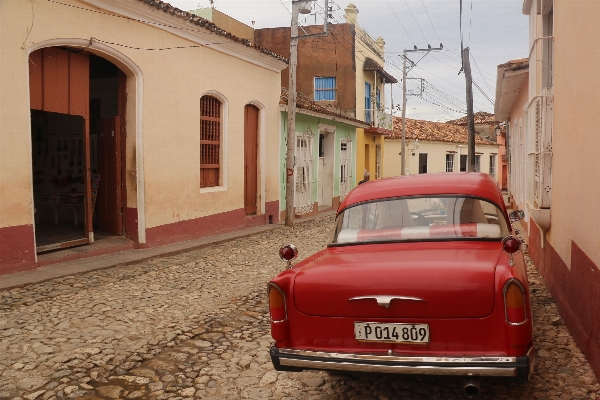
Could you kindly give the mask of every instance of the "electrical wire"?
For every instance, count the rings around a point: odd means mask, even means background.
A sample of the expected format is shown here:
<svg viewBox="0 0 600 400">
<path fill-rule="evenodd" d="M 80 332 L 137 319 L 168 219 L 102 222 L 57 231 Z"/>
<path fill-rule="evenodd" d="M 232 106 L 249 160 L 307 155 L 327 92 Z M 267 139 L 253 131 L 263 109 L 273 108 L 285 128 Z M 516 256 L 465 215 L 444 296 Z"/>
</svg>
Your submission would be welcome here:
<svg viewBox="0 0 600 400">
<path fill-rule="evenodd" d="M 437 41 L 441 43 L 441 39 L 440 39 L 438 34 L 434 26 L 427 9 L 423 0 L 421 0 L 421 2 L 431 25 L 433 29 L 437 39 L 439 40 Z"/>
<path fill-rule="evenodd" d="M 472 81 L 473 83 L 476 87 L 491 104 L 494 105 L 494 102 L 483 90 L 475 81 Z"/>
<path fill-rule="evenodd" d="M 423 32 L 421 28 L 410 7 L 408 3 L 409 2 L 405 0 L 405 3 L 416 24 L 424 39 L 427 44 L 428 42 L 428 41 Z"/>
<path fill-rule="evenodd" d="M 406 34 L 408 38 L 412 43 L 414 46 L 415 42 L 410 36 L 408 32 L 404 26 L 402 22 L 396 13 L 389 1 L 390 0 L 386 0 L 389 6 L 396 18 L 399 22 L 402 28 Z"/>
</svg>

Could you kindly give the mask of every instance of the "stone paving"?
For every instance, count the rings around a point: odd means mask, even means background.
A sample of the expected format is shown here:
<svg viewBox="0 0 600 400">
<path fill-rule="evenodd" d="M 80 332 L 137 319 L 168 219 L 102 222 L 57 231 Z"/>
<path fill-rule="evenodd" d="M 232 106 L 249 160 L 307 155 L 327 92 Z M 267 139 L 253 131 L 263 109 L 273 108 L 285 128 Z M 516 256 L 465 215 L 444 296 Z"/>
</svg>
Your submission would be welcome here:
<svg viewBox="0 0 600 400">
<path fill-rule="evenodd" d="M 399 399 L 462 399 L 462 379 L 405 377 L 386 375 L 347 375 L 318 372 L 289 373 L 273 371 L 269 356 L 271 343 L 266 296 L 266 282 L 285 267 L 276 254 L 281 244 L 296 243 L 301 259 L 323 247 L 331 238 L 332 216 L 297 224 L 293 230 L 285 227 L 192 252 L 133 265 L 62 278 L 0 293 L 0 399 L 307 399 L 311 400 L 332 399 L 370 400 Z M 523 384 L 481 381 L 481 399 L 600 399 L 600 387 L 586 360 L 563 325 L 554 302 L 532 264 L 528 259 L 534 318 L 534 338 L 537 351 L 536 373 L 530 382 Z"/>
</svg>

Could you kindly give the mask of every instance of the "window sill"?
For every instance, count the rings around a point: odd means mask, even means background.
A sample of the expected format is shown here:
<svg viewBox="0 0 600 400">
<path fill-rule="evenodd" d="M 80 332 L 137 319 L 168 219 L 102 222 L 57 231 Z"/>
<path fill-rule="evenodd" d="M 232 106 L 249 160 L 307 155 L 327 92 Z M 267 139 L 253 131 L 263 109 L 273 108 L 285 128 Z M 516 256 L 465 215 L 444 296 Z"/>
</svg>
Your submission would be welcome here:
<svg viewBox="0 0 600 400">
<path fill-rule="evenodd" d="M 543 250 L 546 232 L 550 229 L 551 225 L 551 208 L 542 209 L 538 208 L 534 208 L 529 202 L 526 202 L 530 217 L 539 228 L 541 233 L 541 246 Z"/>
<path fill-rule="evenodd" d="M 200 193 L 204 193 L 221 192 L 226 191 L 228 190 L 227 186 L 213 186 L 215 187 L 210 187 L 200 188 Z"/>
</svg>

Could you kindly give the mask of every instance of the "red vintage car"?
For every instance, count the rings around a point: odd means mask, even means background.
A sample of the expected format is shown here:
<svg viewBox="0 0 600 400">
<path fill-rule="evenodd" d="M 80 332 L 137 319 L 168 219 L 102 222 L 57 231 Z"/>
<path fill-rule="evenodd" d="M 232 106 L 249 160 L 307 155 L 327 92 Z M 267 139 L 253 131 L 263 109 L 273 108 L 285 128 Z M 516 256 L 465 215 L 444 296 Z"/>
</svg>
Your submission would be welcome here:
<svg viewBox="0 0 600 400">
<path fill-rule="evenodd" d="M 360 185 L 348 194 L 338 209 L 332 242 L 323 250 L 294 265 L 290 262 L 298 253 L 293 245 L 281 247 L 280 256 L 289 262 L 288 269 L 273 278 L 268 285 L 271 331 L 275 344 L 270 351 L 275 370 L 295 371 L 309 369 L 430 375 L 449 375 L 473 378 L 465 382 L 465 394 L 476 395 L 479 389 L 479 377 L 504 377 L 521 382 L 528 380 L 534 364 L 531 308 L 525 263 L 520 240 L 514 236 L 511 221 L 495 181 L 487 174 L 465 172 L 413 175 L 376 180 Z M 521 212 L 510 214 L 517 220 Z"/>
</svg>

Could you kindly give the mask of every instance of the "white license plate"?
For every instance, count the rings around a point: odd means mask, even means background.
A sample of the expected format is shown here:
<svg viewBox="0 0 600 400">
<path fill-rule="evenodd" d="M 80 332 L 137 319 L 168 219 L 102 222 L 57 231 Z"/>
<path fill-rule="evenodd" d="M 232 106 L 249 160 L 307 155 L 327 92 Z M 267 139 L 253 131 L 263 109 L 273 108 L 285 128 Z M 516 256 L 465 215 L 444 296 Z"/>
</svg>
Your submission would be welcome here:
<svg viewBox="0 0 600 400">
<path fill-rule="evenodd" d="M 397 343 L 409 343 L 424 344 L 429 343 L 429 326 L 426 324 L 396 324 L 367 322 L 354 322 L 354 328 L 355 338 L 359 341 L 371 341 Z"/>
</svg>

